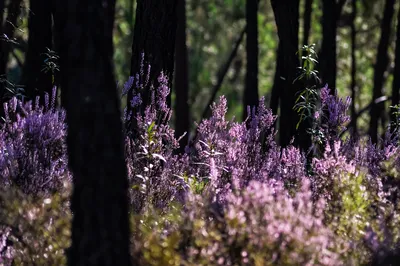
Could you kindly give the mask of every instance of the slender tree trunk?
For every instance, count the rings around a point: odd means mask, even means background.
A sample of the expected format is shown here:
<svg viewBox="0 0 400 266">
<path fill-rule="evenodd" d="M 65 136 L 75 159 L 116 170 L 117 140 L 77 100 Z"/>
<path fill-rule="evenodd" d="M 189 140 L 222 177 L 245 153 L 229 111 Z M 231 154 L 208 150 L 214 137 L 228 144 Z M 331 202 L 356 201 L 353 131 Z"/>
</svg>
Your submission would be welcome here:
<svg viewBox="0 0 400 266">
<path fill-rule="evenodd" d="M 64 13 L 66 19 L 59 25 L 60 33 L 60 63 L 62 72 L 61 81 L 63 92 L 62 99 L 67 112 L 68 132 L 67 140 L 69 165 L 73 175 L 73 182 L 74 188 L 71 200 L 71 210 L 73 214 L 72 231 L 72 244 L 67 254 L 69 266 L 89 265 L 130 265 L 129 242 L 130 234 L 129 230 L 127 193 L 128 185 L 123 145 L 122 124 L 112 62 L 113 48 L 112 33 L 115 9 L 115 0 L 71 0 L 67 1 L 59 0 L 57 6 L 58 12 Z"/>
<path fill-rule="evenodd" d="M 309 37 L 311 26 L 311 22 L 312 8 L 313 0 L 305 0 L 304 7 L 304 23 L 303 41 L 303 45 L 308 45 Z"/>
<path fill-rule="evenodd" d="M 41 101 L 43 104 L 43 95 L 47 93 L 51 94 L 52 86 L 52 72 L 44 70 L 46 56 L 47 48 L 52 49 L 52 19 L 51 0 L 30 0 L 29 25 L 28 23 L 29 31 L 28 49 L 22 76 L 22 84 L 25 85 L 25 92 L 30 99 L 34 99 L 37 95 L 41 96 Z"/>
<path fill-rule="evenodd" d="M 357 0 L 352 0 L 352 4 L 351 25 L 351 96 L 352 100 L 351 107 L 351 125 L 354 137 L 358 135 L 357 125 L 356 106 L 356 88 L 357 84 L 356 79 L 356 73 L 357 65 L 355 51 L 356 53 L 356 28 L 355 21 L 357 13 Z"/>
<path fill-rule="evenodd" d="M 20 8 L 21 0 L 13 0 L 9 2 L 7 8 L 7 17 L 2 28 L 0 39 L 0 78 L 6 78 L 8 58 L 11 50 L 11 46 L 10 42 L 14 37 L 15 27 L 18 17 L 20 13 Z M 3 104 L 7 99 L 5 98 L 6 94 L 6 87 L 4 83 L 0 83 L 0 115 L 4 114 L 3 113 L 3 107 L 2 109 Z"/>
<path fill-rule="evenodd" d="M 385 5 L 384 11 L 384 15 L 381 24 L 381 36 L 378 47 L 377 55 L 377 59 L 375 65 L 374 76 L 373 101 L 382 96 L 383 92 L 384 74 L 387 69 L 388 64 L 389 60 L 388 51 L 392 20 L 394 12 L 394 8 L 395 0 L 386 0 Z M 369 132 L 371 139 L 372 143 L 377 143 L 378 139 L 378 131 L 379 119 L 383 112 L 384 106 L 383 102 L 378 104 L 373 104 L 370 111 L 370 125 Z"/>
<path fill-rule="evenodd" d="M 333 95 L 336 91 L 336 76 L 337 72 L 336 57 L 337 54 L 336 49 L 336 41 L 337 21 L 338 17 L 337 10 L 336 0 L 322 0 L 323 10 L 322 23 L 323 33 L 323 37 L 322 41 L 320 61 L 321 73 L 322 82 L 326 84 L 327 83 Z"/>
<path fill-rule="evenodd" d="M 393 76 L 392 91 L 392 106 L 394 106 L 400 104 L 400 7 L 398 11 L 397 22 L 396 38 L 395 59 L 395 63 Z M 394 114 L 395 109 L 391 109 L 391 121 L 393 126 L 390 128 L 394 129 L 394 125 L 399 123 L 397 122 L 400 122 L 396 120 L 396 116 Z"/>
<path fill-rule="evenodd" d="M 178 0 L 178 5 L 177 9 L 178 15 L 178 23 L 176 37 L 175 77 L 175 94 L 176 100 L 175 104 L 176 124 L 176 137 L 181 137 L 186 131 L 186 135 L 180 140 L 180 147 L 179 151 L 183 152 L 188 143 L 190 128 L 189 117 L 190 111 L 188 102 L 189 98 L 189 88 L 188 65 L 188 54 L 186 42 L 186 0 Z"/>
<path fill-rule="evenodd" d="M 5 8 L 5 0 L 0 0 L 0 49 L 0 61 L 1 63 L 4 59 L 2 58 L 5 56 L 3 50 L 3 43 L 4 41 L 2 35 L 3 37 L 3 24 Z M 0 69 L 0 110 L 0 116 L 3 116 L 3 102 L 4 86 L 3 82 L 1 82 L 2 79 L 5 78 L 5 69 Z"/>
<path fill-rule="evenodd" d="M 282 67 L 285 71 L 283 74 L 281 71 L 280 75 L 284 80 L 284 85 L 282 93 L 281 91 L 280 112 L 280 123 L 279 127 L 280 137 L 280 144 L 284 147 L 289 145 L 296 132 L 296 125 L 299 118 L 297 114 L 293 109 L 295 102 L 295 96 L 299 89 L 299 83 L 293 83 L 298 74 L 299 59 L 296 53 L 297 53 L 299 44 L 298 36 L 299 22 L 299 0 L 271 0 L 271 4 L 274 12 L 278 33 L 282 55 Z"/>
<path fill-rule="evenodd" d="M 0 0 L 0 33 L 2 33 L 3 27 L 4 14 L 5 0 Z"/>
<path fill-rule="evenodd" d="M 243 98 L 243 120 L 247 119 L 247 107 L 258 106 L 259 99 L 258 88 L 258 27 L 258 0 L 246 0 L 246 50 L 247 62 L 246 67 L 245 86 Z"/>
<path fill-rule="evenodd" d="M 148 105 L 150 98 L 150 88 L 153 83 L 156 89 L 158 85 L 157 79 L 162 70 L 169 80 L 169 87 L 172 88 L 172 84 L 174 68 L 174 62 L 175 44 L 177 24 L 177 0 L 137 0 L 137 5 L 132 48 L 131 75 L 134 76 L 141 72 L 142 52 L 144 55 L 144 63 L 143 76 L 147 77 L 147 64 L 150 64 L 151 70 L 149 76 L 150 83 L 140 91 L 144 106 Z M 130 101 L 134 92 L 131 90 L 128 94 L 128 110 L 130 110 Z M 170 107 L 170 95 L 167 100 Z"/>
<path fill-rule="evenodd" d="M 66 14 L 57 5 L 58 1 L 54 0 L 51 0 L 52 22 L 52 46 L 54 51 L 59 55 L 60 51 L 61 42 L 61 38 L 60 34 L 66 22 Z M 54 74 L 54 85 L 61 88 L 62 89 L 58 91 L 61 92 L 61 98 L 63 93 L 62 88 L 60 82 L 61 78 L 61 74 L 62 70 L 60 68 L 60 71 L 56 71 Z M 64 102 L 64 101 L 60 102 L 63 106 Z"/>
<path fill-rule="evenodd" d="M 280 100 L 282 90 L 283 91 L 285 84 L 283 78 L 282 80 L 282 75 L 284 71 L 282 67 L 283 63 L 283 59 L 282 46 L 280 40 L 277 51 L 276 62 L 275 70 L 274 81 L 272 89 L 270 103 L 270 107 L 273 113 L 273 114 L 277 115 L 278 113 L 279 102 Z"/>
</svg>

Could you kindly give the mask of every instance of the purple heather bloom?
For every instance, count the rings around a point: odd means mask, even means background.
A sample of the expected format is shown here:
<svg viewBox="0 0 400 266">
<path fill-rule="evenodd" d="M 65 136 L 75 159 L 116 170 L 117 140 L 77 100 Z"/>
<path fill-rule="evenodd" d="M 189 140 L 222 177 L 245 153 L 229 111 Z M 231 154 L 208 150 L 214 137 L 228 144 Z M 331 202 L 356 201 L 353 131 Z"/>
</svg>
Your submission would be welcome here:
<svg viewBox="0 0 400 266">
<path fill-rule="evenodd" d="M 131 90 L 134 83 L 135 78 L 132 76 L 130 77 L 129 77 L 128 81 L 125 82 L 123 87 L 122 94 L 123 95 L 127 95 L 130 90 Z"/>
<path fill-rule="evenodd" d="M 0 152 L 0 174 L 5 185 L 9 185 L 13 184 L 17 185 L 26 193 L 51 192 L 61 187 L 63 182 L 68 175 L 66 153 L 65 137 L 66 135 L 65 112 L 62 110 L 45 110 L 37 104 L 33 107 L 33 103 L 29 102 L 25 104 L 13 98 L 5 105 L 6 119 L 6 123 L 0 127 L 0 141 L 2 149 Z M 46 103 L 45 109 L 48 109 L 50 103 Z M 18 106 L 21 111 L 16 111 Z M 54 106 L 55 102 L 50 104 Z"/>
</svg>

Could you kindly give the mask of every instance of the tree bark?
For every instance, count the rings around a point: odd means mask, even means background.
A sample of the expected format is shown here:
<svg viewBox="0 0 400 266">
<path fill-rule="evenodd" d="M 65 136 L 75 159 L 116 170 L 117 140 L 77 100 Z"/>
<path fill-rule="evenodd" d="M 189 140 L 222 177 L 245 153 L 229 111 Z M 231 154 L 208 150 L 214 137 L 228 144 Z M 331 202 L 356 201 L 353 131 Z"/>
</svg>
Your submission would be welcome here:
<svg viewBox="0 0 400 266">
<path fill-rule="evenodd" d="M 67 140 L 69 167 L 72 172 L 74 189 L 71 200 L 71 210 L 73 214 L 72 231 L 72 244 L 67 253 L 68 265 L 72 266 L 87 265 L 130 265 L 128 205 L 127 193 L 128 185 L 123 145 L 122 124 L 112 62 L 113 48 L 112 30 L 114 21 L 115 5 L 115 0 L 72 0 L 66 1 L 58 0 L 57 12 L 65 15 L 65 20 L 60 20 L 60 64 L 62 72 L 61 83 L 63 90 L 62 100 L 67 112 L 68 133 Z"/>
<path fill-rule="evenodd" d="M 281 93 L 283 91 L 284 87 L 284 82 L 282 78 L 281 73 L 285 70 L 281 67 L 283 63 L 281 42 L 279 42 L 277 51 L 275 71 L 273 87 L 272 88 L 270 103 L 270 107 L 273 113 L 273 114 L 277 115 L 278 114 L 278 110 Z"/>
<path fill-rule="evenodd" d="M 356 77 L 356 72 L 357 66 L 356 57 L 355 52 L 356 54 L 356 34 L 357 36 L 355 21 L 357 13 L 357 0 L 352 0 L 352 4 L 351 25 L 351 96 L 352 100 L 351 105 L 351 124 L 353 135 L 355 138 L 358 134 L 357 126 L 356 107 L 356 96 L 357 98 L 356 89 L 357 84 Z"/>
<path fill-rule="evenodd" d="M 282 67 L 285 71 L 280 72 L 280 76 L 284 79 L 284 85 L 282 93 L 281 91 L 280 112 L 280 119 L 279 132 L 280 144 L 284 147 L 289 145 L 296 132 L 296 125 L 299 118 L 297 114 L 293 109 L 295 102 L 295 96 L 299 89 L 298 83 L 292 83 L 296 78 L 298 73 L 299 59 L 296 53 L 297 53 L 299 44 L 298 36 L 299 22 L 299 0 L 271 0 L 271 4 L 274 12 L 278 33 L 282 55 Z"/>
<path fill-rule="evenodd" d="M 400 7 L 398 11 L 397 22 L 396 38 L 395 59 L 395 63 L 393 76 L 392 91 L 392 106 L 398 105 L 400 102 Z M 391 122 L 393 126 L 391 127 L 393 131 L 394 129 L 394 125 L 399 124 L 399 120 L 398 122 L 394 113 L 395 109 L 391 109 Z"/>
<path fill-rule="evenodd" d="M 328 85 L 332 94 L 336 94 L 336 77 L 337 71 L 336 58 L 337 54 L 336 47 L 336 43 L 337 21 L 338 17 L 336 0 L 323 0 L 322 3 L 323 7 L 322 26 L 323 32 L 323 36 L 321 48 L 320 65 L 322 82 Z"/>
<path fill-rule="evenodd" d="M 7 67 L 8 59 L 11 49 L 11 45 L 10 41 L 14 38 L 15 27 L 17 19 L 20 13 L 20 8 L 21 0 L 14 0 L 9 2 L 7 9 L 7 17 L 2 28 L 0 39 L 0 78 L 6 78 L 7 72 Z M 4 83 L 0 83 L 0 115 L 4 114 L 3 113 L 3 109 L 2 107 L 4 102 L 9 100 L 5 98 L 6 94 L 6 87 Z"/>
<path fill-rule="evenodd" d="M 190 111 L 188 102 L 189 100 L 189 88 L 188 65 L 188 54 L 186 42 L 186 0 L 178 0 L 178 5 L 177 9 L 178 15 L 178 21 L 176 38 L 175 77 L 175 95 L 176 99 L 175 106 L 175 114 L 176 119 L 175 123 L 176 135 L 177 138 L 181 137 L 186 131 L 186 135 L 180 140 L 180 145 L 179 152 L 184 152 L 185 148 L 188 143 L 190 128 L 189 117 Z"/>
<path fill-rule="evenodd" d="M 394 8 L 395 0 L 386 0 L 385 5 L 383 18 L 381 22 L 381 35 L 378 47 L 377 55 L 377 59 L 375 64 L 374 75 L 373 97 L 372 101 L 374 102 L 375 100 L 383 95 L 384 74 L 387 69 L 388 64 L 389 60 L 388 51 L 389 44 L 391 31 L 391 24 L 394 12 Z M 369 132 L 371 139 L 372 143 L 377 143 L 378 139 L 378 133 L 379 117 L 383 114 L 384 106 L 382 102 L 378 104 L 373 104 L 370 113 L 370 125 Z"/>
<path fill-rule="evenodd" d="M 135 76 L 141 72 L 142 52 L 144 55 L 144 63 L 143 76 L 147 77 L 147 65 L 150 64 L 151 68 L 149 75 L 149 84 L 140 91 L 143 102 L 142 106 L 146 106 L 149 102 L 150 98 L 150 88 L 153 83 L 156 89 L 158 85 L 157 79 L 161 71 L 168 77 L 169 83 L 169 87 L 171 88 L 174 69 L 174 60 L 175 44 L 177 24 L 177 0 L 137 0 L 136 16 L 135 21 L 132 49 L 131 72 L 131 76 Z M 134 92 L 131 90 L 128 94 L 128 111 L 131 111 L 130 101 Z M 169 94 L 168 101 L 169 107 L 171 102 Z M 143 80 L 140 81 L 143 85 Z"/>
<path fill-rule="evenodd" d="M 44 101 L 44 94 L 46 93 L 51 94 L 52 86 L 52 75 L 51 71 L 44 71 L 44 62 L 46 58 L 45 53 L 47 52 L 47 48 L 52 49 L 52 18 L 51 1 L 47 0 L 30 0 L 29 22 L 28 23 L 29 32 L 28 47 L 22 78 L 22 84 L 25 85 L 25 91 L 28 97 L 34 100 L 36 96 L 40 96 L 42 104 Z"/>
<path fill-rule="evenodd" d="M 313 0 L 305 0 L 304 7 L 305 8 L 304 13 L 304 24 L 303 41 L 303 45 L 308 45 L 309 40 L 309 36 L 311 27 L 311 22 L 312 8 Z"/>
<path fill-rule="evenodd" d="M 258 88 L 258 25 L 258 0 L 247 0 L 246 3 L 246 52 L 247 62 L 246 67 L 245 86 L 243 98 L 243 120 L 247 119 L 247 107 L 250 106 L 251 107 L 258 106 L 259 99 Z"/>
<path fill-rule="evenodd" d="M 0 0 L 0 34 L 2 33 L 3 27 L 4 11 L 5 4 L 5 0 Z"/>
</svg>

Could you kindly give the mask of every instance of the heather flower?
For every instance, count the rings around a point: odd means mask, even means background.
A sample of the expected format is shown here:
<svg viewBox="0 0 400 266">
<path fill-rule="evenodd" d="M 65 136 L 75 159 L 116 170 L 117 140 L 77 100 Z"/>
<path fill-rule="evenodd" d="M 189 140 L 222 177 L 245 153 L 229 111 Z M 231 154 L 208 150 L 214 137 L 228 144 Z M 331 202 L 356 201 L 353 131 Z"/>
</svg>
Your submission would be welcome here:
<svg viewBox="0 0 400 266">
<path fill-rule="evenodd" d="M 318 126 L 324 135 L 325 139 L 331 142 L 339 139 L 342 134 L 346 128 L 347 124 L 350 120 L 350 116 L 346 114 L 350 106 L 351 100 L 350 96 L 344 100 L 333 95 L 330 95 L 328 86 L 327 85 L 321 89 L 320 94 L 321 105 L 320 109 L 315 111 L 314 117 L 319 126 Z"/>
<path fill-rule="evenodd" d="M 135 79 L 132 75 L 131 78 L 130 76 L 126 82 L 125 82 L 123 87 L 122 94 L 123 96 L 128 94 L 129 90 L 131 90 L 131 89 L 134 84 L 134 81 Z"/>
<path fill-rule="evenodd" d="M 333 150 L 329 144 L 326 146 L 323 158 L 314 158 L 312 166 L 313 170 L 313 174 L 311 177 L 312 183 L 313 193 L 316 198 L 322 197 L 329 201 L 333 199 L 333 191 L 335 182 L 341 182 L 340 178 L 347 177 L 348 175 L 355 174 L 356 169 L 353 161 L 348 161 L 346 157 L 340 152 L 340 142 L 334 142 Z"/>
<path fill-rule="evenodd" d="M 15 252 L 9 242 L 10 233 L 10 229 L 6 227 L 0 226 L 0 265 L 9 266 L 11 266 L 13 261 L 14 253 Z"/>
<path fill-rule="evenodd" d="M 306 176 L 305 169 L 305 158 L 301 155 L 300 150 L 290 145 L 289 147 L 282 149 L 282 154 L 281 154 L 279 170 L 280 172 L 279 179 L 282 180 L 289 189 L 296 188 L 299 183 L 304 176 Z"/>
<path fill-rule="evenodd" d="M 133 95 L 131 100 L 130 103 L 132 108 L 134 108 L 141 105 L 142 103 L 142 99 L 140 93 Z"/>
<path fill-rule="evenodd" d="M 161 73 L 158 78 L 158 83 L 159 85 L 157 91 L 158 96 L 157 99 L 157 106 L 161 112 L 168 112 L 168 108 L 166 102 L 167 97 L 170 92 L 170 90 L 168 86 L 168 80 L 167 76 L 163 73 Z"/>
<path fill-rule="evenodd" d="M 149 86 L 150 65 L 145 72 L 144 54 L 142 54 L 141 70 L 124 84 L 122 94 L 133 91 L 130 103 L 134 110 L 124 112 L 124 122 L 134 124 L 134 133 L 128 126 L 125 137 L 125 155 L 129 184 L 129 195 L 136 232 L 131 236 L 135 244 L 133 254 L 144 265 L 342 265 L 367 263 L 370 257 L 382 253 L 386 258 L 395 252 L 400 239 L 399 184 L 400 158 L 398 151 L 398 136 L 387 135 L 381 147 L 354 139 L 342 140 L 341 136 L 349 119 L 346 113 L 351 102 L 330 95 L 328 87 L 320 89 L 321 108 L 314 113 L 315 125 L 313 132 L 318 134 L 318 145 L 323 145 L 322 152 L 313 158 L 309 172 L 305 171 L 307 160 L 297 147 L 280 148 L 276 142 L 274 125 L 276 118 L 261 98 L 258 107 L 248 107 L 248 117 L 244 123 L 226 120 L 227 100 L 222 96 L 212 107 L 212 116 L 199 123 L 196 137 L 183 155 L 174 153 L 179 144 L 169 124 L 172 112 L 166 103 L 170 90 L 166 76 L 162 72 L 157 80 L 158 87 Z M 5 122 L 0 129 L 0 172 L 1 184 L 8 188 L 17 186 L 36 198 L 46 191 L 46 203 L 53 201 L 62 190 L 62 182 L 71 180 L 66 167 L 65 130 L 65 111 L 55 108 L 55 92 L 51 97 L 45 95 L 44 106 L 40 106 L 38 102 L 23 103 L 14 98 L 5 104 Z M 23 232 L 34 248 L 39 245 L 42 252 L 61 260 L 61 253 L 54 253 L 44 241 L 35 241 L 35 237 L 44 231 L 29 229 L 32 223 L 39 229 L 44 223 L 46 230 L 53 230 L 62 218 L 56 203 L 51 208 L 53 217 L 42 217 L 37 213 L 45 213 L 45 205 L 23 208 L 24 212 L 15 211 L 8 198 L 0 199 L 0 204 L 6 203 L 25 226 Z M 19 247 L 6 245 L 11 236 L 10 227 L 0 227 L 0 264 L 4 263 L 4 259 L 15 258 L 15 254 L 26 259 L 28 253 Z M 149 88 L 150 103 L 144 107 L 141 96 L 143 87 Z M 8 212 L 0 212 L 0 222 L 7 220 Z"/>
<path fill-rule="evenodd" d="M 327 227 L 323 224 L 323 203 L 313 204 L 309 183 L 305 179 L 301 186 L 301 189 L 293 198 L 289 196 L 281 183 L 270 184 L 253 181 L 241 192 L 227 194 L 226 203 L 222 211 L 215 210 L 213 204 L 204 199 L 194 198 L 190 201 L 188 209 L 184 216 L 180 230 L 182 236 L 190 242 L 185 242 L 188 246 L 183 257 L 190 265 L 256 265 L 260 263 L 267 265 L 293 265 L 293 263 L 304 265 L 344 265 L 341 252 L 347 249 L 346 244 Z M 189 232 L 184 228 L 190 228 Z"/>
<path fill-rule="evenodd" d="M 47 96 L 44 107 L 39 106 L 39 98 L 34 106 L 32 102 L 24 103 L 15 98 L 11 99 L 5 106 L 5 114 L 6 120 L 0 129 L 0 142 L 1 146 L 0 155 L 0 173 L 2 177 L 2 183 L 6 186 L 11 186 L 15 185 L 19 187 L 26 193 L 53 192 L 60 188 L 65 179 L 63 178 L 68 176 L 65 139 L 66 132 L 65 117 L 65 113 L 63 110 L 53 109 L 55 97 L 52 97 L 51 108 Z"/>
<path fill-rule="evenodd" d="M 161 74 L 159 78 L 159 87 L 156 91 L 152 86 L 151 96 L 151 100 L 148 106 L 142 106 L 143 104 L 139 93 L 133 96 L 131 103 L 133 107 L 138 107 L 144 111 L 125 115 L 126 122 L 134 119 L 135 129 L 135 133 L 127 132 L 125 140 L 125 154 L 128 173 L 128 178 L 131 188 L 129 191 L 131 204 L 135 213 L 139 213 L 150 206 L 154 206 L 162 210 L 167 208 L 171 202 L 184 202 L 189 186 L 183 177 L 187 171 L 187 167 L 188 161 L 186 157 L 179 157 L 174 154 L 174 150 L 178 148 L 178 142 L 174 136 L 174 130 L 170 128 L 168 124 L 172 113 L 166 104 L 167 96 L 169 92 L 167 77 Z M 147 80 L 143 77 L 144 71 L 136 79 L 137 82 Z M 139 82 L 135 86 L 139 88 L 144 85 Z"/>
</svg>

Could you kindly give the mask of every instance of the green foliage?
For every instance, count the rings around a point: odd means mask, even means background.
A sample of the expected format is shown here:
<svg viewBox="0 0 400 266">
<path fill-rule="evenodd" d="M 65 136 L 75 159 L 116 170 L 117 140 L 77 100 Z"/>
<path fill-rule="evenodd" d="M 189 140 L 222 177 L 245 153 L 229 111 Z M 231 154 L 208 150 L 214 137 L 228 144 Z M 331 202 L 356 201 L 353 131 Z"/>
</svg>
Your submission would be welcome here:
<svg viewBox="0 0 400 266">
<path fill-rule="evenodd" d="M 306 87 L 298 93 L 293 109 L 297 111 L 300 115 L 299 121 L 296 125 L 296 129 L 298 129 L 301 123 L 308 118 L 312 118 L 313 116 L 316 105 L 318 98 L 318 93 L 316 89 L 316 85 L 308 86 L 308 84 L 311 80 L 314 84 L 319 82 L 318 71 L 315 69 L 318 62 L 316 58 L 317 58 L 317 54 L 315 50 L 315 44 L 310 45 L 304 45 L 301 49 L 297 54 L 301 54 L 302 64 L 299 75 L 293 82 L 299 81 L 303 81 Z"/>
<path fill-rule="evenodd" d="M 46 48 L 48 52 L 44 53 L 45 59 L 43 63 L 43 67 L 41 71 L 42 71 L 45 73 L 51 72 L 52 74 L 52 81 L 53 85 L 55 82 L 55 73 L 60 71 L 58 61 L 59 61 L 59 57 L 57 53 L 54 51 L 48 48 Z"/>
<path fill-rule="evenodd" d="M 70 232 L 71 214 L 69 210 L 69 204 L 70 184 L 65 184 L 64 190 L 49 197 L 44 197 L 37 194 L 35 197 L 24 194 L 16 188 L 10 188 L 0 191 L 0 227 L 11 229 L 9 240 L 13 242 L 12 251 L 14 255 L 14 261 L 15 265 L 66 265 L 65 250 L 70 246 Z"/>
<path fill-rule="evenodd" d="M 392 115 L 394 118 L 394 122 L 393 120 L 390 126 L 392 131 L 395 132 L 399 133 L 400 125 L 400 104 L 394 106 L 390 106 L 390 107 L 392 110 Z"/>
<path fill-rule="evenodd" d="M 17 97 L 19 100 L 23 100 L 25 96 L 25 89 L 18 85 L 12 82 L 11 82 L 5 78 L 0 78 L 0 84 L 2 84 L 6 90 L 6 92 L 4 96 L 5 99 L 9 99 L 13 97 Z"/>
<path fill-rule="evenodd" d="M 228 207 L 225 214 L 221 214 L 213 208 L 209 199 L 195 195 L 186 206 L 182 208 L 174 208 L 166 215 L 153 210 L 148 210 L 141 216 L 133 216 L 132 223 L 137 233 L 133 237 L 134 255 L 141 265 L 261 265 L 293 265 L 294 257 L 298 263 L 307 261 L 313 265 L 331 265 L 340 261 L 335 253 L 340 253 L 339 249 L 347 247 L 336 237 L 336 242 L 332 242 L 333 238 L 329 238 L 329 230 L 318 222 L 309 221 L 318 217 L 318 213 L 312 214 L 312 205 L 297 207 L 301 200 L 299 196 L 292 199 L 279 197 L 274 199 L 270 193 L 262 190 L 257 192 L 244 192 L 228 200 Z M 279 236 L 272 234 L 274 230 L 280 231 Z M 290 208 L 289 212 L 282 212 L 282 208 Z M 304 220 L 304 215 L 315 215 Z M 303 231 L 302 226 L 307 226 L 307 230 Z M 322 233 L 324 237 L 317 237 Z"/>
<path fill-rule="evenodd" d="M 166 266 L 181 265 L 182 259 L 179 253 L 179 248 L 182 238 L 181 232 L 178 230 L 166 230 L 169 229 L 176 228 L 182 225 L 182 221 L 181 208 L 177 206 L 171 208 L 169 212 L 163 214 L 153 208 L 149 208 L 141 215 L 131 215 L 131 226 L 135 233 L 132 236 L 133 248 L 132 253 L 135 259 L 142 265 Z"/>
</svg>

